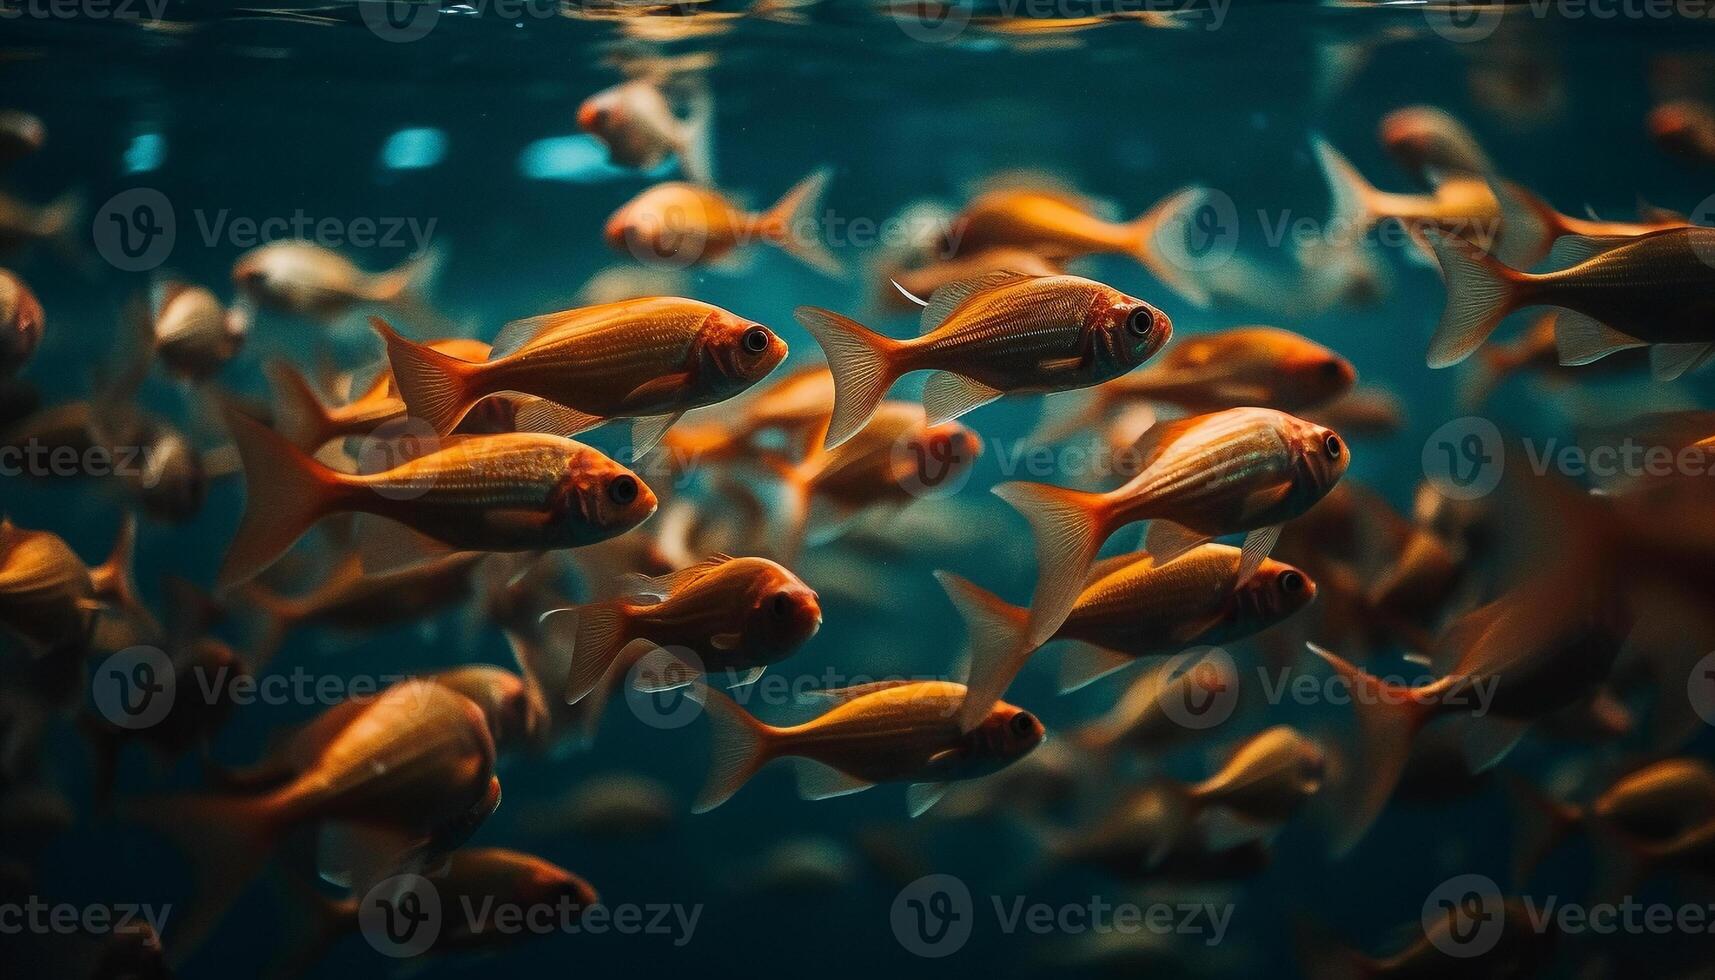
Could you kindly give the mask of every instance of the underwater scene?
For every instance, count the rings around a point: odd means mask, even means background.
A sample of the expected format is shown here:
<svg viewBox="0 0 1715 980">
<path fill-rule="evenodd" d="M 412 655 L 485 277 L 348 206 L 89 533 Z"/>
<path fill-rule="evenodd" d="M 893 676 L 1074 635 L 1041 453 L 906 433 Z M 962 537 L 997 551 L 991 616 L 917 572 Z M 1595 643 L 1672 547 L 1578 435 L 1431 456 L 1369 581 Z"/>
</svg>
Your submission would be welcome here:
<svg viewBox="0 0 1715 980">
<path fill-rule="evenodd" d="M 708 0 L 302 0 L 0 0 L 0 970 L 7 978 L 636 976 L 939 977 L 1708 977 L 1715 973 L 1715 69 L 1715 6 L 1703 0 Z"/>
</svg>

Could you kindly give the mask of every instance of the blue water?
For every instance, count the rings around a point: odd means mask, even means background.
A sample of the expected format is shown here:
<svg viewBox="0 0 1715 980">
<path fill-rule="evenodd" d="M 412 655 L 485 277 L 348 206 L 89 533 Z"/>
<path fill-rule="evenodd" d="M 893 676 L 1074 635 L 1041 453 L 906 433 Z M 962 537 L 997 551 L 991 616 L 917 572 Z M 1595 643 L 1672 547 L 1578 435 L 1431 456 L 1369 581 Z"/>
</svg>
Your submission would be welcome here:
<svg viewBox="0 0 1715 980">
<path fill-rule="evenodd" d="M 923 197 L 958 203 L 980 177 L 1001 170 L 1047 171 L 1131 217 L 1170 190 L 1195 182 L 1229 194 L 1241 218 L 1240 250 L 1274 259 L 1255 214 L 1325 216 L 1329 200 L 1307 139 L 1321 132 L 1384 189 L 1411 189 L 1374 142 L 1376 120 L 1401 104 L 1434 103 L 1464 120 L 1502 169 L 1570 212 L 1629 215 L 1640 191 L 1656 204 L 1691 211 L 1715 185 L 1649 145 L 1641 120 L 1658 95 L 1664 57 L 1691 58 L 1706 96 L 1715 85 L 1715 33 L 1703 22 L 1508 18 L 1490 39 L 1465 45 L 1441 38 L 1418 10 L 1251 3 L 1170 31 L 1124 23 L 1018 41 L 972 29 L 951 43 L 921 43 L 856 0 L 833 0 L 797 10 L 801 24 L 754 17 L 723 22 L 706 36 L 629 40 L 613 20 L 448 11 L 422 40 L 388 44 L 348 4 L 317 8 L 308 20 L 228 16 L 211 4 L 172 3 L 162 24 L 26 15 L 0 21 L 0 102 L 42 117 L 48 145 L 0 176 L 8 193 L 36 203 L 75 189 L 93 214 L 122 190 L 151 187 L 172 203 L 177 240 L 162 270 L 230 296 L 230 266 L 247 245 L 209 227 L 235 218 L 399 222 L 400 240 L 341 250 L 366 270 L 390 269 L 412 255 L 418 228 L 447 256 L 433 301 L 460 330 L 487 339 L 507 320 L 566 307 L 588 276 L 618 261 L 599 237 L 603 220 L 653 179 L 614 167 L 574 125 L 579 102 L 620 79 L 610 59 L 641 53 L 711 55 L 720 185 L 759 208 L 819 165 L 834 168 L 826 206 L 839 218 L 882 222 Z M 1039 845 L 1007 820 L 907 822 L 897 787 L 814 804 L 797 800 L 786 769 L 768 769 L 726 806 L 636 843 L 526 836 L 517 814 L 595 773 L 632 770 L 666 780 L 685 811 L 703 775 L 707 740 L 701 726 L 658 732 L 615 710 L 591 754 L 502 760 L 505 803 L 473 842 L 527 848 L 590 879 L 609 902 L 705 904 L 694 939 L 681 948 L 651 936 L 549 936 L 485 958 L 448 957 L 420 968 L 431 976 L 572 975 L 824 976 L 1083 975 L 1039 963 L 1052 938 L 1003 933 L 987 910 L 990 894 L 1062 904 L 1135 893 L 1090 870 L 1031 873 Z M 1494 786 L 1435 808 L 1396 805 L 1350 858 L 1328 861 L 1315 828 L 1297 821 L 1276 841 L 1271 868 L 1222 897 L 1235 905 L 1231 932 L 1217 948 L 1185 936 L 1161 974 L 1295 973 L 1291 923 L 1306 915 L 1370 950 L 1388 949 L 1437 883 L 1462 870 L 1506 875 L 1511 817 Z M 1026 525 L 984 490 L 1003 476 L 990 453 L 963 492 L 951 534 L 967 546 L 887 555 L 870 566 L 879 607 L 826 595 L 823 631 L 779 671 L 932 675 L 949 669 L 963 630 L 928 572 L 949 567 L 1021 602 L 1034 574 Z M 1422 356 L 1443 297 L 1433 269 L 1391 250 L 1392 291 L 1382 304 L 1284 320 L 1263 309 L 1190 307 L 1125 258 L 1094 258 L 1080 270 L 1166 309 L 1181 333 L 1273 321 L 1335 348 L 1403 403 L 1403 429 L 1386 439 L 1356 439 L 1349 476 L 1408 508 L 1426 436 L 1454 416 L 1455 373 L 1425 370 Z M 969 881 L 980 912 L 974 938 L 951 960 L 918 959 L 896 942 L 889 911 L 901 883 L 865 861 L 841 889 L 807 897 L 740 890 L 746 872 L 773 843 L 814 833 L 849 842 L 877 827 L 931 869 Z M 88 396 L 122 344 L 119 311 L 150 279 L 103 263 L 85 226 L 74 261 L 43 246 L 10 260 L 47 306 L 48 337 L 25 375 L 52 402 Z M 71 902 L 189 900 L 183 865 L 154 836 L 84 809 L 77 825 L 31 856 L 40 892 Z M 820 356 L 790 313 L 799 303 L 867 313 L 870 249 L 835 249 L 853 275 L 838 283 L 762 246 L 738 269 L 693 269 L 688 294 L 771 325 L 792 345 L 791 366 Z M 323 674 L 404 672 L 473 661 L 511 662 L 495 630 L 467 639 L 458 613 L 346 642 L 305 630 L 269 668 Z M 220 479 L 191 524 L 144 523 L 137 561 L 144 598 L 159 603 L 163 575 L 210 583 L 242 509 L 241 481 Z M 21 526 L 54 529 L 92 562 L 109 546 L 122 504 L 94 488 L 12 480 L 0 487 L 0 506 Z M 308 366 L 323 348 L 354 365 L 377 354 L 363 329 L 320 327 L 265 314 L 219 384 L 260 395 L 264 357 L 285 354 Z M 245 975 L 265 964 L 285 937 L 268 887 L 253 888 L 182 974 L 195 978 Z M 1052 657 L 1042 657 L 1008 695 L 1041 715 L 1053 733 L 1106 707 L 1119 685 L 1054 696 Z M 280 727 L 308 718 L 314 707 L 284 704 L 239 714 L 214 749 L 222 761 L 251 759 Z M 1564 402 L 1512 384 L 1484 412 L 1510 430 L 1567 431 Z M 212 445 L 219 433 L 196 400 L 157 374 L 143 399 Z M 965 421 L 1002 443 L 1034 426 L 1041 400 L 1027 397 L 978 410 Z M 1601 952 L 1654 959 L 1684 943 L 1625 936 L 1605 946 L 1564 948 L 1554 973 L 1568 976 Z M 139 751 L 122 762 L 122 794 L 196 785 L 194 762 L 164 773 Z M 88 801 L 87 768 L 69 725 L 52 742 L 51 770 L 74 800 Z M 369 976 L 394 967 L 352 935 L 318 966 L 316 976 Z M 1590 857 L 1576 848 L 1558 854 L 1533 891 L 1580 888 Z M 1531 82 L 1509 110 L 1482 75 L 1510 59 Z M 1518 769 L 1538 774 L 1567 751 L 1548 742 L 1523 748 Z M 1158 762 L 1189 777 L 1209 769 L 1201 747 Z M 1286 710 L 1268 720 L 1327 727 L 1343 715 Z M 1596 387 L 1583 396 L 1628 411 L 1635 392 Z M 1681 393 L 1693 402 L 1709 384 L 1691 380 Z"/>
</svg>

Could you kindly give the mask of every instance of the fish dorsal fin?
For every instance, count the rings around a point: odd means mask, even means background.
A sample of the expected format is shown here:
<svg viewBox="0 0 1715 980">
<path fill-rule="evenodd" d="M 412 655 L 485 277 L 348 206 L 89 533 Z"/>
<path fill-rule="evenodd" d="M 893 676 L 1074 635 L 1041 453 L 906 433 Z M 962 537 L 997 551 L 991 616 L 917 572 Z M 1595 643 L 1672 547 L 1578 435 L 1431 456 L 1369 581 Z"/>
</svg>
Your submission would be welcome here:
<svg viewBox="0 0 1715 980">
<path fill-rule="evenodd" d="M 796 770 L 799 795 L 806 800 L 822 800 L 857 793 L 871 788 L 874 784 L 817 761 L 802 757 L 795 757 L 793 761 Z"/>
<path fill-rule="evenodd" d="M 808 696 L 826 701 L 835 705 L 844 704 L 874 693 L 920 682 L 909 678 L 883 680 L 842 688 L 823 689 L 805 692 Z"/>
<path fill-rule="evenodd" d="M 1002 398 L 1003 392 L 973 378 L 948 371 L 938 371 L 933 373 L 926 383 L 922 399 L 926 415 L 926 425 L 933 426 L 955 419 L 976 408 Z"/>
<path fill-rule="evenodd" d="M 1715 351 L 1715 345 L 1707 343 L 1683 343 L 1679 344 L 1658 344 L 1651 347 L 1650 356 L 1653 374 L 1658 380 L 1671 381 L 1706 362 Z"/>
<path fill-rule="evenodd" d="M 493 341 L 490 353 L 490 360 L 495 360 L 515 353 L 548 328 L 559 322 L 565 317 L 565 313 L 552 313 L 513 321 L 504 325 Z"/>
<path fill-rule="evenodd" d="M 1597 236 L 1565 235 L 1559 238 L 1550 250 L 1549 264 L 1552 269 L 1562 270 L 1579 265 L 1616 248 L 1637 241 L 1636 237 L 1619 235 Z"/>
<path fill-rule="evenodd" d="M 664 599 L 685 585 L 734 560 L 732 556 L 722 553 L 715 553 L 692 565 L 676 571 L 653 577 L 637 573 L 631 573 L 621 577 L 621 592 Z"/>
<path fill-rule="evenodd" d="M 919 817 L 942 799 L 950 789 L 950 784 L 943 782 L 936 783 L 914 783 L 907 787 L 907 802 L 909 814 L 913 818 Z"/>
<path fill-rule="evenodd" d="M 1134 444 L 1133 449 L 1137 455 L 1135 464 L 1144 469 L 1153 464 L 1159 457 L 1167 445 L 1197 422 L 1199 417 L 1193 416 L 1186 418 L 1158 421 L 1142 433 Z"/>
<path fill-rule="evenodd" d="M 1024 274 L 1003 270 L 997 270 L 983 275 L 948 283 L 935 290 L 921 314 L 920 333 L 927 334 L 943 325 L 954 311 L 972 297 L 982 292 L 1032 278 Z"/>
<path fill-rule="evenodd" d="M 1690 224 L 1687 215 L 1677 211 L 1655 205 L 1639 194 L 1637 198 L 1637 214 L 1640 221 L 1649 223 L 1672 224 Z"/>
<path fill-rule="evenodd" d="M 1590 363 L 1616 351 L 1645 346 L 1644 342 L 1609 326 L 1585 314 L 1570 310 L 1563 310 L 1557 316 L 1555 334 L 1560 364 L 1565 365 L 1582 365 Z"/>
</svg>

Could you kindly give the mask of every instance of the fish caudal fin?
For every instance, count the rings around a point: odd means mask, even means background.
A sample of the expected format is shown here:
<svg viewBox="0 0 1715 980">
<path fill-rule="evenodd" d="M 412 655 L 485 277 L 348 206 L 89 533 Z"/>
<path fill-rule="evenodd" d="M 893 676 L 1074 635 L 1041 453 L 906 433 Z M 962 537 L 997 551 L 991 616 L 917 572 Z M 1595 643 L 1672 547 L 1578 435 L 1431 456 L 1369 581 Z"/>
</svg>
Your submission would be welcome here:
<svg viewBox="0 0 1715 980">
<path fill-rule="evenodd" d="M 1376 678 L 1341 657 L 1314 644 L 1307 644 L 1309 650 L 1332 667 L 1349 689 L 1356 716 L 1361 757 L 1348 771 L 1349 781 L 1343 788 L 1330 848 L 1336 857 L 1345 855 L 1356 845 L 1379 815 L 1403 774 L 1414 735 L 1429 718 L 1434 706 L 1416 697 L 1413 689 Z"/>
<path fill-rule="evenodd" d="M 217 591 L 223 592 L 254 577 L 273 563 L 321 517 L 332 511 L 343 486 L 342 476 L 305 454 L 272 430 L 230 406 L 223 406 L 223 416 L 242 463 L 246 486 L 245 512 L 217 578 Z"/>
<path fill-rule="evenodd" d="M 1432 368 L 1448 367 L 1461 362 L 1482 345 L 1513 306 L 1518 273 L 1465 240 L 1426 228 L 1424 233 L 1434 250 L 1446 282 L 1447 303 L 1438 327 L 1430 343 L 1426 364 Z"/>
<path fill-rule="evenodd" d="M 195 795 L 138 799 L 122 804 L 121 815 L 168 837 L 181 852 L 191 871 L 196 897 L 183 916 L 175 914 L 173 931 L 167 936 L 169 961 L 180 963 L 200 945 L 247 886 L 266 866 L 282 828 L 270 796 Z"/>
<path fill-rule="evenodd" d="M 1208 291 L 1190 275 L 1191 270 L 1173 260 L 1174 249 L 1162 249 L 1162 241 L 1187 240 L 1189 235 L 1206 236 L 1210 233 L 1199 220 L 1206 214 L 1217 214 L 1210 190 L 1200 187 L 1187 187 L 1168 195 L 1129 225 L 1133 235 L 1132 255 L 1157 279 L 1182 298 L 1200 307 L 1206 307 L 1212 302 Z"/>
<path fill-rule="evenodd" d="M 824 351 L 835 382 L 835 403 L 824 441 L 826 449 L 838 446 L 863 429 L 873 415 L 881 400 L 898 376 L 893 354 L 901 347 L 900 342 L 877 333 L 849 318 L 825 309 L 805 306 L 795 310 L 795 317 L 815 338 Z"/>
<path fill-rule="evenodd" d="M 681 171 L 692 182 L 709 186 L 714 186 L 713 141 L 714 99 L 707 86 L 699 83 L 688 99 L 688 114 L 683 122 L 677 149 Z"/>
<path fill-rule="evenodd" d="M 1341 241 L 1353 241 L 1363 236 L 1378 218 L 1371 204 L 1377 192 L 1349 161 L 1321 136 L 1312 137 L 1312 150 L 1322 171 L 1330 193 L 1330 211 L 1327 224 L 1331 235 L 1337 235 Z"/>
<path fill-rule="evenodd" d="M 830 277 L 842 278 L 843 269 L 821 239 L 821 223 L 818 216 L 826 186 L 832 175 L 832 168 L 822 167 L 811 173 L 794 186 L 771 208 L 762 217 L 763 234 L 773 243 L 789 254 Z"/>
<path fill-rule="evenodd" d="M 427 423 L 439 434 L 450 433 L 474 403 L 487 393 L 474 393 L 472 382 L 481 365 L 459 359 L 403 338 L 379 317 L 371 317 L 369 322 L 385 342 L 389 361 L 397 387 L 410 415 Z"/>
<path fill-rule="evenodd" d="M 275 394 L 275 427 L 282 437 L 305 452 L 314 453 L 327 441 L 331 426 L 328 411 L 305 377 L 295 368 L 284 361 L 274 360 L 265 365 L 265 373 Z"/>
<path fill-rule="evenodd" d="M 559 646 L 562 656 L 569 649 L 571 666 L 565 683 L 564 700 L 568 705 L 578 703 L 598 686 L 628 641 L 623 607 L 618 602 L 597 602 L 578 607 L 551 610 L 543 614 L 540 621 L 548 643 Z"/>
<path fill-rule="evenodd" d="M 1026 640 L 1035 646 L 1048 641 L 1068 617 L 1084 585 L 1087 572 L 1108 533 L 1104 495 L 1027 482 L 1011 482 L 994 487 L 992 491 L 1019 511 L 1033 527 L 1037 562 L 1037 583 L 1030 611 Z"/>
<path fill-rule="evenodd" d="M 700 684 L 694 687 L 694 697 L 702 703 L 710 724 L 711 738 L 710 761 L 708 777 L 693 806 L 693 813 L 705 813 L 725 802 L 771 758 L 769 736 L 773 730 L 747 713 L 723 693 Z"/>
<path fill-rule="evenodd" d="M 370 299 L 410 309 L 421 308 L 426 302 L 426 298 L 444 264 L 444 252 L 439 248 L 431 246 L 424 249 L 400 266 L 377 277 Z"/>
<path fill-rule="evenodd" d="M 967 693 L 957 716 L 962 731 L 971 731 L 986 718 L 1035 648 L 1026 641 L 1027 611 L 1013 606 L 954 573 L 938 570 L 934 574 L 964 621 L 967 633 Z"/>
</svg>

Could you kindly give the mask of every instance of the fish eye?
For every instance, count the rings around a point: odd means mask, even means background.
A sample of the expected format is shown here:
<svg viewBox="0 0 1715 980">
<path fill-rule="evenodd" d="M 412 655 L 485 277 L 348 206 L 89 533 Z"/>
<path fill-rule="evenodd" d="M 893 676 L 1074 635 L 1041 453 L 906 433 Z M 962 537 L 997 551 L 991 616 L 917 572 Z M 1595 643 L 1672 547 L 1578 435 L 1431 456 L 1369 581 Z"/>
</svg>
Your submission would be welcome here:
<svg viewBox="0 0 1715 980">
<path fill-rule="evenodd" d="M 1305 585 L 1304 576 L 1296 570 L 1287 570 L 1280 575 L 1279 584 L 1282 591 L 1289 596 L 1297 595 L 1303 592 Z"/>
<path fill-rule="evenodd" d="M 1025 710 L 1014 715 L 1010 722 L 1010 726 L 1015 735 L 1027 736 L 1033 733 L 1037 724 L 1033 715 Z"/>
<path fill-rule="evenodd" d="M 634 476 L 623 474 L 613 479 L 608 485 L 607 492 L 610 499 L 616 504 L 623 506 L 628 505 L 637 499 L 639 491 L 638 482 Z"/>
<path fill-rule="evenodd" d="M 785 592 L 776 592 L 772 598 L 770 605 L 773 615 L 779 618 L 786 618 L 790 613 L 792 608 L 791 597 Z"/>
<path fill-rule="evenodd" d="M 1146 307 L 1139 307 L 1130 313 L 1126 321 L 1126 329 L 1135 336 L 1142 338 L 1148 336 L 1153 326 L 1154 318 L 1152 312 Z"/>
<path fill-rule="evenodd" d="M 1324 437 L 1323 444 L 1325 450 L 1328 456 L 1332 459 L 1340 459 L 1344 452 L 1343 442 L 1337 434 L 1330 432 Z"/>
<path fill-rule="evenodd" d="M 764 328 L 759 326 L 752 328 L 745 333 L 742 340 L 743 345 L 746 350 L 754 354 L 760 354 L 768 348 L 770 341 L 770 333 Z"/>
<path fill-rule="evenodd" d="M 1342 376 L 1344 372 L 1342 364 L 1336 360 L 1326 360 L 1321 363 L 1320 372 L 1325 378 L 1336 379 Z"/>
</svg>

